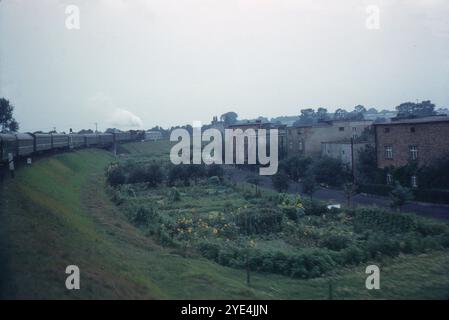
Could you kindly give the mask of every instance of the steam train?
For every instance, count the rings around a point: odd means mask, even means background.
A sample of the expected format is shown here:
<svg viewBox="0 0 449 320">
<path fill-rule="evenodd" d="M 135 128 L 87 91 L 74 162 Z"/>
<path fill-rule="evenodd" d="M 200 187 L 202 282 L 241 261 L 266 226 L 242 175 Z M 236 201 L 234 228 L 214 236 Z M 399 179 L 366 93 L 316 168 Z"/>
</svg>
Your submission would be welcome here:
<svg viewBox="0 0 449 320">
<path fill-rule="evenodd" d="M 114 145 L 114 143 L 120 143 L 140 140 L 143 138 L 142 133 L 138 131 L 129 131 L 129 132 L 78 134 L 62 134 L 54 133 L 50 134 L 38 133 L 10 133 L 4 134 L 0 133 L 0 163 L 8 161 L 10 153 L 14 158 L 27 157 L 33 154 L 37 154 L 51 151 L 55 151 L 67 149 L 74 149 L 92 147 L 106 148 Z"/>
</svg>

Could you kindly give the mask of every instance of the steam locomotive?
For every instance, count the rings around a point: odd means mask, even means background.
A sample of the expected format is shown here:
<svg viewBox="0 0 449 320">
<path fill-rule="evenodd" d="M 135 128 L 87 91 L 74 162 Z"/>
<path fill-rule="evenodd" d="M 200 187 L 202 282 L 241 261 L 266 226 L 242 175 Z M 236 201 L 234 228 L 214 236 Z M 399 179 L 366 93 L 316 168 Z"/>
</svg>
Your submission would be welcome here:
<svg viewBox="0 0 449 320">
<path fill-rule="evenodd" d="M 52 151 L 67 149 L 74 149 L 92 147 L 106 148 L 114 145 L 114 143 L 120 143 L 140 140 L 143 138 L 142 133 L 138 131 L 129 131 L 129 132 L 78 134 L 62 134 L 54 133 L 50 134 L 36 133 L 10 133 L 4 134 L 0 133 L 0 162 L 7 162 L 10 154 L 15 158 L 20 157 L 27 157 L 33 154 L 37 154 Z"/>
</svg>

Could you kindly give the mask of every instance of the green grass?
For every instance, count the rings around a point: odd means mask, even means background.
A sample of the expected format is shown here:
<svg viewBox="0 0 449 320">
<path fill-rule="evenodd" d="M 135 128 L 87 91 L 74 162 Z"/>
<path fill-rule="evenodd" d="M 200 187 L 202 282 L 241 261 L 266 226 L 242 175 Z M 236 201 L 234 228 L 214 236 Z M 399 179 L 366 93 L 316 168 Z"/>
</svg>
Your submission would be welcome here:
<svg viewBox="0 0 449 320">
<path fill-rule="evenodd" d="M 245 271 L 224 267 L 200 257 L 183 258 L 174 250 L 161 247 L 128 223 L 126 217 L 110 201 L 104 187 L 104 167 L 114 159 L 107 151 L 91 149 L 58 155 L 37 161 L 31 167 L 19 169 L 15 179 L 6 181 L 2 187 L 0 219 L 1 265 L 1 298 L 74 299 L 168 299 L 206 299 L 210 298 L 251 299 L 327 299 L 329 277 L 306 280 L 299 280 L 277 275 L 252 273 L 252 285 L 248 288 L 245 284 Z M 387 261 L 381 267 L 381 291 L 367 291 L 364 285 L 366 277 L 363 267 L 340 270 L 333 276 L 334 299 L 417 299 L 449 299 L 449 275 L 447 269 L 449 255 L 448 251 L 436 251 L 431 253 L 417 256 L 403 256 Z M 166 142 L 135 143 L 124 146 L 131 154 L 119 157 L 168 159 Z M 65 267 L 72 264 L 79 265 L 81 272 L 81 291 L 68 291 L 65 287 Z"/>
</svg>

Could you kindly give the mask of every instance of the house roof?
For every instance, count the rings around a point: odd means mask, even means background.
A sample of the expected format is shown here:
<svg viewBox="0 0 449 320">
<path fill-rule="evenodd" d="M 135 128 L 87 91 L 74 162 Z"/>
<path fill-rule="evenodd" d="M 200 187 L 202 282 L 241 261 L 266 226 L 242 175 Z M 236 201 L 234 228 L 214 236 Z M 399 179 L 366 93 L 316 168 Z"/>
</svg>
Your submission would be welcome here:
<svg viewBox="0 0 449 320">
<path fill-rule="evenodd" d="M 415 118 L 396 120 L 390 120 L 389 122 L 377 123 L 373 124 L 376 126 L 389 125 L 412 124 L 435 123 L 438 122 L 449 122 L 449 116 L 428 116 L 430 117 Z"/>
</svg>

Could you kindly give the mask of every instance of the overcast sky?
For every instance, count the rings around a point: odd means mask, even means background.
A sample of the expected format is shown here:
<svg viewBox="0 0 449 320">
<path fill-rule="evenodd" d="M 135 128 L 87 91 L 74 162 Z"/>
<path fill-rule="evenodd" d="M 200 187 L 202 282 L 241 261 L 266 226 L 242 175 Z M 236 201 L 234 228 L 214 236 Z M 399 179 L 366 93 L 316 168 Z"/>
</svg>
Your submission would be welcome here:
<svg viewBox="0 0 449 320">
<path fill-rule="evenodd" d="M 49 130 L 55 127 L 59 130 L 93 128 L 96 121 L 101 129 L 114 126 L 124 128 L 162 126 L 190 123 L 195 120 L 209 123 L 212 117 L 231 110 L 237 112 L 240 119 L 260 116 L 298 115 L 301 108 L 322 106 L 333 112 L 338 106 L 351 108 L 357 104 L 392 109 L 401 102 L 430 98 L 438 107 L 449 106 L 449 0 L 343 0 L 108 0 L 0 0 L 0 95 L 9 99 L 16 108 L 16 117 L 21 125 L 21 131 Z M 80 30 L 66 29 L 66 8 L 70 3 L 80 7 Z M 367 29 L 367 5 L 379 5 L 380 29 Z"/>
</svg>

